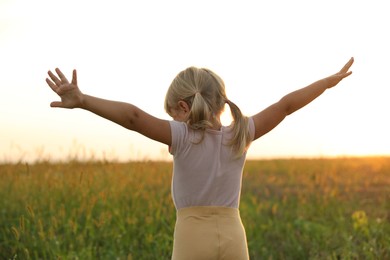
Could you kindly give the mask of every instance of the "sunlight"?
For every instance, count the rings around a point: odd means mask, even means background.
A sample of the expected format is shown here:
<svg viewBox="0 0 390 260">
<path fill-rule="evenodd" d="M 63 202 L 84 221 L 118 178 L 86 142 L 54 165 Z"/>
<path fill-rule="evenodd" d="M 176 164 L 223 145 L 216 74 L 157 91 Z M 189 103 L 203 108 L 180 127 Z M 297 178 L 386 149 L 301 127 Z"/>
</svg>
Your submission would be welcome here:
<svg viewBox="0 0 390 260">
<path fill-rule="evenodd" d="M 223 113 L 221 115 L 221 121 L 222 125 L 226 126 L 230 125 L 233 120 L 230 109 L 228 105 L 225 105 L 225 107 Z"/>
<path fill-rule="evenodd" d="M 83 93 L 108 99 L 129 102 L 160 118 L 166 118 L 161 105 L 166 90 L 175 75 L 185 67 L 192 65 L 214 69 L 224 79 L 229 95 L 246 116 L 253 115 L 288 93 L 335 72 L 351 55 L 356 58 L 352 76 L 308 106 L 287 119 L 278 127 L 252 146 L 251 156 L 262 157 L 335 155 L 342 154 L 389 154 L 390 140 L 387 136 L 390 130 L 385 114 L 390 108 L 387 101 L 389 84 L 384 64 L 388 57 L 389 38 L 384 33 L 389 18 L 384 7 L 357 3 L 352 6 L 337 3 L 337 12 L 328 4 L 313 4 L 307 7 L 310 13 L 299 8 L 293 12 L 280 9 L 279 4 L 267 1 L 259 11 L 257 4 L 207 3 L 207 8 L 197 5 L 190 7 L 179 1 L 155 2 L 151 10 L 149 2 L 94 2 L 93 13 L 89 2 L 36 0 L 38 1 L 6 0 L 0 2 L 0 69 L 4 72 L 0 77 L 0 87 L 4 95 L 0 95 L 0 110 L 9 112 L 0 115 L 0 156 L 7 160 L 44 156 L 42 151 L 66 158 L 73 139 L 80 140 L 88 150 L 111 151 L 113 147 L 120 157 L 129 157 L 128 149 L 131 144 L 137 153 L 160 159 L 159 146 L 137 134 L 125 131 L 85 112 L 53 110 L 47 105 L 58 97 L 45 85 L 48 70 L 59 66 L 68 76 L 75 67 Z M 232 119 L 228 105 L 220 118 L 223 125 L 230 125 Z M 361 19 L 361 13 L 372 14 L 368 19 Z M 348 16 L 348 30 L 339 25 L 346 21 Z M 325 18 L 330 11 L 334 14 L 331 20 Z M 366 43 L 365 38 L 376 39 Z M 308 15 L 313 21 L 307 24 Z M 294 2 L 291 9 L 300 4 Z M 73 19 L 65 19 L 70 13 Z"/>
</svg>

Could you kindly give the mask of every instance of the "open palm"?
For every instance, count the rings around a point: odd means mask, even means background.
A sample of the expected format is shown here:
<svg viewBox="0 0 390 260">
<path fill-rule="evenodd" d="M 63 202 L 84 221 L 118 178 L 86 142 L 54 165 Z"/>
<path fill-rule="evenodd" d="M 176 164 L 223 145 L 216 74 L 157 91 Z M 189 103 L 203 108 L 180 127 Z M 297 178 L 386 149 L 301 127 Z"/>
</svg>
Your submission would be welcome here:
<svg viewBox="0 0 390 260">
<path fill-rule="evenodd" d="M 51 102 L 50 106 L 53 107 L 69 108 L 73 108 L 80 107 L 82 103 L 82 99 L 83 95 L 79 89 L 77 85 L 77 74 L 76 70 L 73 70 L 72 80 L 70 83 L 61 71 L 56 67 L 55 72 L 57 73 L 58 77 L 53 73 L 49 70 L 48 74 L 50 78 L 46 78 L 47 83 L 53 91 L 59 95 L 62 101 L 57 101 Z"/>
</svg>

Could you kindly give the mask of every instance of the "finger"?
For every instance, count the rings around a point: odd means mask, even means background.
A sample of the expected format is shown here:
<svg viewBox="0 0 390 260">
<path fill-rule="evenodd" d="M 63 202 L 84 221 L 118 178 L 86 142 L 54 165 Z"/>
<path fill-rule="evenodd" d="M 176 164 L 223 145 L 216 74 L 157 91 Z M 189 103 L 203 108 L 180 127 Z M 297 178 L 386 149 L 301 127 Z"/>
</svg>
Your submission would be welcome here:
<svg viewBox="0 0 390 260">
<path fill-rule="evenodd" d="M 57 86 L 58 88 L 61 84 L 61 81 L 50 71 L 48 71 L 48 74 L 51 79 Z"/>
<path fill-rule="evenodd" d="M 56 68 L 55 70 L 60 78 L 62 82 L 62 83 L 67 84 L 69 83 L 67 79 L 64 75 L 59 68 Z"/>
<path fill-rule="evenodd" d="M 345 78 L 351 75 L 352 73 L 352 71 L 348 71 L 350 72 L 344 74 L 342 78 Z"/>
<path fill-rule="evenodd" d="M 344 67 L 339 71 L 344 73 L 347 72 L 352 65 L 354 61 L 354 60 L 353 56 L 344 66 Z"/>
<path fill-rule="evenodd" d="M 352 56 L 345 66 L 346 67 L 350 68 L 354 62 L 354 58 Z"/>
<path fill-rule="evenodd" d="M 75 69 L 73 70 L 72 79 L 72 83 L 73 85 L 77 85 L 77 73 Z"/>
<path fill-rule="evenodd" d="M 53 107 L 63 107 L 62 102 L 58 101 L 53 101 L 55 102 L 51 102 L 50 106 Z"/>
<path fill-rule="evenodd" d="M 46 82 L 54 92 L 57 92 L 59 88 L 56 84 L 51 81 L 50 79 L 46 78 Z"/>
</svg>

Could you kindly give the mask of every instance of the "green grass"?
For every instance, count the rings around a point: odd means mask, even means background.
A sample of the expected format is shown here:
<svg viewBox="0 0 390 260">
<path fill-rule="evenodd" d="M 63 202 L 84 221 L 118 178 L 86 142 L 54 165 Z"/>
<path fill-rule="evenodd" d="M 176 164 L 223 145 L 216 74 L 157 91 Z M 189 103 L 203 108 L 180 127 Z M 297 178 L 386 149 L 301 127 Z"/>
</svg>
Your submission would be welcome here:
<svg viewBox="0 0 390 260">
<path fill-rule="evenodd" d="M 163 162 L 134 162 L 130 163 L 96 162 L 79 163 L 75 162 L 52 164 L 43 162 L 31 165 L 25 164 L 0 164 L 0 259 L 170 259 L 175 218 L 175 212 L 170 193 L 172 164 Z M 246 229 L 251 259 L 390 259 L 390 158 L 348 158 L 342 159 L 309 159 L 248 161 L 245 167 L 240 209 L 243 222 Z"/>
</svg>

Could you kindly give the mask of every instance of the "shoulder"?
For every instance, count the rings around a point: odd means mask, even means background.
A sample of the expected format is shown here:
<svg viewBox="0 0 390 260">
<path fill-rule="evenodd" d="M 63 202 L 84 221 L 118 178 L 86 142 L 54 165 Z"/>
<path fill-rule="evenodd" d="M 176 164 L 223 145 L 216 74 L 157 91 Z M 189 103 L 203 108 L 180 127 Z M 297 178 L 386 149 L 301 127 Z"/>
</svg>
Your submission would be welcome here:
<svg viewBox="0 0 390 260">
<path fill-rule="evenodd" d="M 171 138 L 172 142 L 171 143 L 170 150 L 171 154 L 175 154 L 185 142 L 188 138 L 188 135 L 189 129 L 186 123 L 173 120 L 169 121 L 169 122 L 171 130 Z"/>
<path fill-rule="evenodd" d="M 172 134 L 176 134 L 182 132 L 188 132 L 188 127 L 186 123 L 173 120 L 169 121 L 169 122 L 171 129 Z"/>
</svg>

